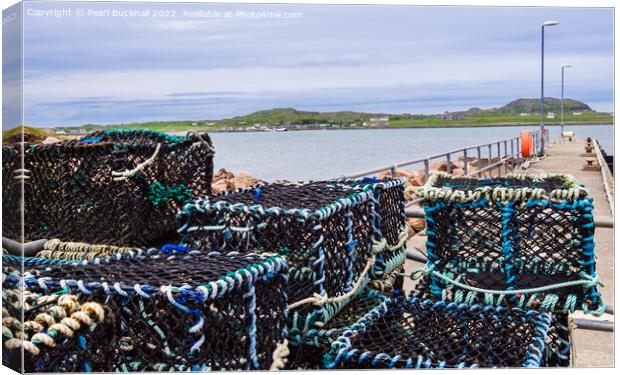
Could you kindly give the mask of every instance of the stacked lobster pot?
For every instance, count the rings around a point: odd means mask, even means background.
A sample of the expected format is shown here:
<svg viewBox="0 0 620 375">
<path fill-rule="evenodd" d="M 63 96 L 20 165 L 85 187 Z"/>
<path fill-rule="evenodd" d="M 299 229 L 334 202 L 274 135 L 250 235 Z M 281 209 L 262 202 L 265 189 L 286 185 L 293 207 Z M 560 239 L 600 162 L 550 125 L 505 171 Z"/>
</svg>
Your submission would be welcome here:
<svg viewBox="0 0 620 375">
<path fill-rule="evenodd" d="M 550 315 L 545 312 L 513 308 L 447 303 L 443 301 L 421 300 L 414 297 L 396 297 L 380 304 L 347 328 L 332 342 L 330 351 L 325 355 L 322 365 L 327 368 L 363 369 L 374 368 L 451 368 L 474 367 L 537 367 L 543 365 L 542 356 L 551 321 Z"/>
<path fill-rule="evenodd" d="M 122 315 L 130 310 L 136 319 L 147 300 L 129 299 L 108 306 L 109 298 L 93 300 L 85 283 L 103 283 L 121 295 L 134 297 L 133 287 L 142 281 L 136 279 L 134 284 L 123 284 L 126 271 L 105 266 L 94 266 L 89 263 L 122 258 L 127 270 L 141 263 L 145 274 L 161 275 L 161 281 L 147 280 L 153 288 L 170 284 L 181 287 L 195 279 L 195 275 L 183 274 L 173 281 L 162 267 L 184 268 L 180 265 L 142 260 L 143 248 L 177 242 L 176 212 L 195 197 L 211 193 L 214 149 L 207 134 L 190 134 L 180 137 L 150 131 L 130 130 L 103 130 L 79 139 L 48 144 L 17 143 L 3 148 L 2 232 L 8 240 L 32 242 L 23 248 L 10 249 L 13 255 L 3 255 L 3 331 L 3 363 L 16 370 L 29 371 L 103 371 L 145 369 L 155 363 L 160 368 L 184 368 L 190 361 L 179 355 L 162 360 L 160 355 L 173 356 L 172 345 L 187 345 L 178 338 L 163 338 L 160 325 L 148 326 L 170 312 L 164 310 L 144 312 L 145 323 Z M 124 343 L 115 342 L 114 353 L 108 352 L 111 340 L 129 336 L 132 329 L 141 337 L 134 337 L 136 351 L 123 362 L 110 361 Z M 51 267 L 59 274 L 41 276 L 63 285 L 60 289 L 42 287 L 46 283 L 19 284 L 20 277 L 32 276 Z M 242 357 L 234 363 L 201 361 L 187 367 L 203 365 L 215 368 L 258 368 Z M 278 285 L 270 298 L 280 304 L 277 314 L 286 316 L 285 296 Z M 81 279 L 71 273 L 84 264 L 97 268 L 97 273 Z M 191 322 L 181 320 L 177 323 L 163 322 L 184 340 L 180 327 Z M 239 299 L 236 315 L 247 316 L 244 299 Z M 223 275 L 237 270 L 238 263 L 232 260 L 227 269 L 219 269 Z M 72 280 L 80 280 L 79 292 L 65 288 Z M 285 331 L 269 334 L 279 345 Z M 120 336 L 112 338 L 100 334 L 103 329 Z M 260 368 L 269 368 L 270 360 L 260 360 Z M 83 352 L 97 346 L 91 359 Z M 152 334 L 158 343 L 141 339 Z M 269 347 L 259 358 L 266 358 Z M 282 328 L 274 319 L 275 329 Z M 161 302 L 169 297 L 160 295 Z M 217 322 L 230 320 L 219 317 Z M 60 296 L 68 291 L 71 296 Z"/>
<path fill-rule="evenodd" d="M 574 349 L 571 342 L 570 320 L 568 314 L 558 313 L 549 313 L 550 322 L 549 327 L 545 329 L 547 333 L 544 341 L 545 343 L 539 363 L 538 367 L 566 367 L 570 366 L 572 353 Z M 409 293 L 409 298 L 415 298 L 419 300 L 429 300 L 433 302 L 444 301 L 430 293 L 429 277 L 421 277 L 418 281 L 414 290 Z M 534 311 L 539 314 L 542 309 L 533 309 L 529 308 L 524 310 Z M 485 303 L 477 303 L 470 306 L 485 306 Z"/>
<path fill-rule="evenodd" d="M 552 321 L 543 363 L 547 365 L 568 365 L 570 359 L 569 314 L 577 310 L 598 316 L 604 313 L 605 307 L 598 289 L 600 282 L 597 277 L 594 247 L 594 227 L 592 199 L 586 189 L 569 176 L 558 175 L 545 178 L 535 178 L 523 175 L 510 175 L 504 178 L 482 179 L 456 177 L 436 173 L 418 193 L 425 198 L 424 206 L 426 223 L 428 263 L 425 268 L 415 272 L 412 278 L 422 278 L 417 288 L 419 297 L 456 304 L 497 306 L 549 312 Z"/>
<path fill-rule="evenodd" d="M 279 369 L 283 367 L 287 353 L 287 334 L 286 323 L 288 306 L 285 290 L 287 282 L 287 265 L 284 257 L 270 254 L 224 255 L 199 251 L 149 249 L 87 261 L 11 257 L 3 256 L 3 364 L 15 369 L 32 372 L 199 371 L 231 369 Z M 25 272 L 20 272 L 23 263 Z"/>
<path fill-rule="evenodd" d="M 403 192 L 404 179 L 341 180 L 297 183 L 276 183 L 228 192 L 214 197 L 201 199 L 187 205 L 179 215 L 181 244 L 194 248 L 205 248 L 223 252 L 236 252 L 254 248 L 270 251 L 280 249 L 286 256 L 289 266 L 289 281 L 287 289 L 289 304 L 289 340 L 292 346 L 301 345 L 308 333 L 318 327 L 323 327 L 339 313 L 358 293 L 362 293 L 372 280 L 383 280 L 385 274 L 395 270 L 394 254 L 403 254 L 406 239 L 400 232 L 405 232 Z M 390 227 L 390 238 L 386 238 L 384 228 Z M 395 207 L 382 207 L 387 201 Z"/>
<path fill-rule="evenodd" d="M 213 169 L 214 150 L 208 135 L 191 133 L 182 137 L 149 131 L 133 130 L 102 130 L 80 139 L 47 144 L 19 144 L 3 147 L 3 236 L 19 241 L 49 239 L 98 245 L 103 244 L 118 246 L 148 246 L 173 241 L 175 234 L 175 215 L 179 208 L 194 197 L 210 194 Z M 21 230 L 21 202 L 23 202 L 24 239 Z"/>
</svg>

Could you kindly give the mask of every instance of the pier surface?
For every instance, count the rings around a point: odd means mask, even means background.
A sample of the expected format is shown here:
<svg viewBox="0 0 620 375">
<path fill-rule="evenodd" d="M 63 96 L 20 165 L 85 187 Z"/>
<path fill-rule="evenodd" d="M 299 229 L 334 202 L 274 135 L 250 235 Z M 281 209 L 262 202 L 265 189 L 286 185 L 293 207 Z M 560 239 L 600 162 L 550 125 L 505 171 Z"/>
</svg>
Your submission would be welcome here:
<svg viewBox="0 0 620 375">
<path fill-rule="evenodd" d="M 584 184 L 593 198 L 595 220 L 612 218 L 612 212 L 607 197 L 602 172 L 597 170 L 583 170 L 587 160 L 593 160 L 596 165 L 596 157 L 583 157 L 586 142 L 578 140 L 574 142 L 553 143 L 547 150 L 547 156 L 538 162 L 530 165 L 528 173 L 546 173 L 569 174 L 575 176 L 579 183 Z M 605 332 L 580 329 L 575 329 L 573 338 L 575 351 L 572 360 L 572 366 L 579 367 L 614 367 L 614 336 L 612 332 Z M 597 273 L 605 286 L 600 289 L 606 304 L 614 304 L 614 237 L 613 228 L 607 228 L 597 227 L 595 231 L 595 241 L 597 261 Z M 425 251 L 426 236 L 422 235 L 416 235 L 408 240 L 407 248 L 411 250 L 416 247 Z M 606 314 L 599 318 L 587 316 L 580 312 L 576 312 L 572 317 L 606 321 L 614 321 L 613 315 Z M 423 265 L 408 259 L 405 266 L 407 274 Z M 405 289 L 409 290 L 415 286 L 411 280 L 405 280 Z"/>
</svg>

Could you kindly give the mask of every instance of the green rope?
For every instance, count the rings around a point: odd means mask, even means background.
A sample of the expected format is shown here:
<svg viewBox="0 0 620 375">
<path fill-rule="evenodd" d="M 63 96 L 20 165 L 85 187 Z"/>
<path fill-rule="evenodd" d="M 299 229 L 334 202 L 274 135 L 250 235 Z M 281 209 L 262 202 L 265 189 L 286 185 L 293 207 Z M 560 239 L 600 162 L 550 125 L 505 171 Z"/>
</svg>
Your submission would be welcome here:
<svg viewBox="0 0 620 375">
<path fill-rule="evenodd" d="M 486 304 L 490 306 L 495 305 L 500 306 L 502 301 L 507 294 L 521 294 L 519 299 L 518 306 L 523 307 L 530 307 L 534 305 L 539 298 L 540 292 L 572 286 L 581 285 L 588 287 L 599 285 L 603 286 L 602 282 L 596 277 L 591 277 L 587 274 L 581 271 L 580 275 L 583 279 L 544 286 L 535 288 L 515 290 L 491 290 L 474 287 L 458 282 L 462 275 L 460 275 L 455 279 L 440 273 L 427 266 L 427 267 L 417 270 L 408 275 L 403 273 L 399 274 L 402 276 L 409 276 L 413 281 L 424 275 L 434 275 L 451 284 L 452 285 L 442 291 L 442 299 L 449 300 L 448 292 L 452 290 L 452 286 L 457 286 L 470 291 L 466 294 L 461 289 L 454 292 L 454 302 L 459 303 L 464 302 L 470 306 L 474 303 L 477 293 L 482 293 Z M 552 293 L 546 295 L 541 303 L 541 307 L 548 311 L 553 311 L 560 300 L 559 296 Z M 577 296 L 570 294 L 566 298 L 563 310 L 564 313 L 574 312 L 577 301 Z M 591 310 L 585 301 L 582 305 L 583 312 L 587 314 L 591 313 L 595 316 L 601 316 L 604 312 L 605 307 L 602 303 L 597 310 Z M 525 294 L 532 293 L 525 305 Z M 494 300 L 494 295 L 499 295 L 495 301 Z"/>
<path fill-rule="evenodd" d="M 159 182 L 155 182 L 149 185 L 149 191 L 150 191 L 148 199 L 155 206 L 159 206 L 164 204 L 172 200 L 178 203 L 184 204 L 190 202 L 192 198 L 191 197 L 192 190 L 181 183 L 172 187 L 166 187 Z"/>
<path fill-rule="evenodd" d="M 459 282 L 443 274 L 428 267 L 427 267 L 413 271 L 410 275 L 402 274 L 404 276 L 409 276 L 413 281 L 424 275 L 433 275 L 438 277 L 445 281 L 455 285 L 461 288 L 480 293 L 500 295 L 501 294 L 514 294 L 537 293 L 555 289 L 581 285 L 586 287 L 590 287 L 598 285 L 603 286 L 602 282 L 596 277 L 592 277 L 583 272 L 579 273 L 583 279 L 554 284 L 535 288 L 514 290 L 491 290 L 474 287 Z"/>
</svg>

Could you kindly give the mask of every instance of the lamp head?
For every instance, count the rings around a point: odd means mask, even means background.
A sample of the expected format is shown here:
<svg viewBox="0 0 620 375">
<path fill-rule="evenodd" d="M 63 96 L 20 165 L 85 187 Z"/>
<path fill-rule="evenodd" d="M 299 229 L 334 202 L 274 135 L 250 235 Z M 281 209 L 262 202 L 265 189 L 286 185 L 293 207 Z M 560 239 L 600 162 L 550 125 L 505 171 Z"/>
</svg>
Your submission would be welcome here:
<svg viewBox="0 0 620 375">
<path fill-rule="evenodd" d="M 543 22 L 542 26 L 544 27 L 547 26 L 552 26 L 559 25 L 559 22 L 557 21 L 552 20 L 548 20 L 548 21 Z"/>
<path fill-rule="evenodd" d="M 563 65 L 562 68 L 569 68 L 573 66 L 570 64 L 566 65 Z"/>
</svg>

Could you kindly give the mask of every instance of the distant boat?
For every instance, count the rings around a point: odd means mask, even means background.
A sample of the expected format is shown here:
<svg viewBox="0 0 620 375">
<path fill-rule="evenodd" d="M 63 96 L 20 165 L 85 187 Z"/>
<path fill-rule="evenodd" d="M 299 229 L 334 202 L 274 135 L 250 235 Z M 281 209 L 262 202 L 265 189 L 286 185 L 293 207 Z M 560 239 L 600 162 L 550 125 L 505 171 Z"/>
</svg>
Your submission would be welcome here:
<svg viewBox="0 0 620 375">
<path fill-rule="evenodd" d="M 275 131 L 280 132 L 288 131 L 289 130 L 285 127 L 281 127 L 283 128 L 276 128 Z"/>
</svg>

